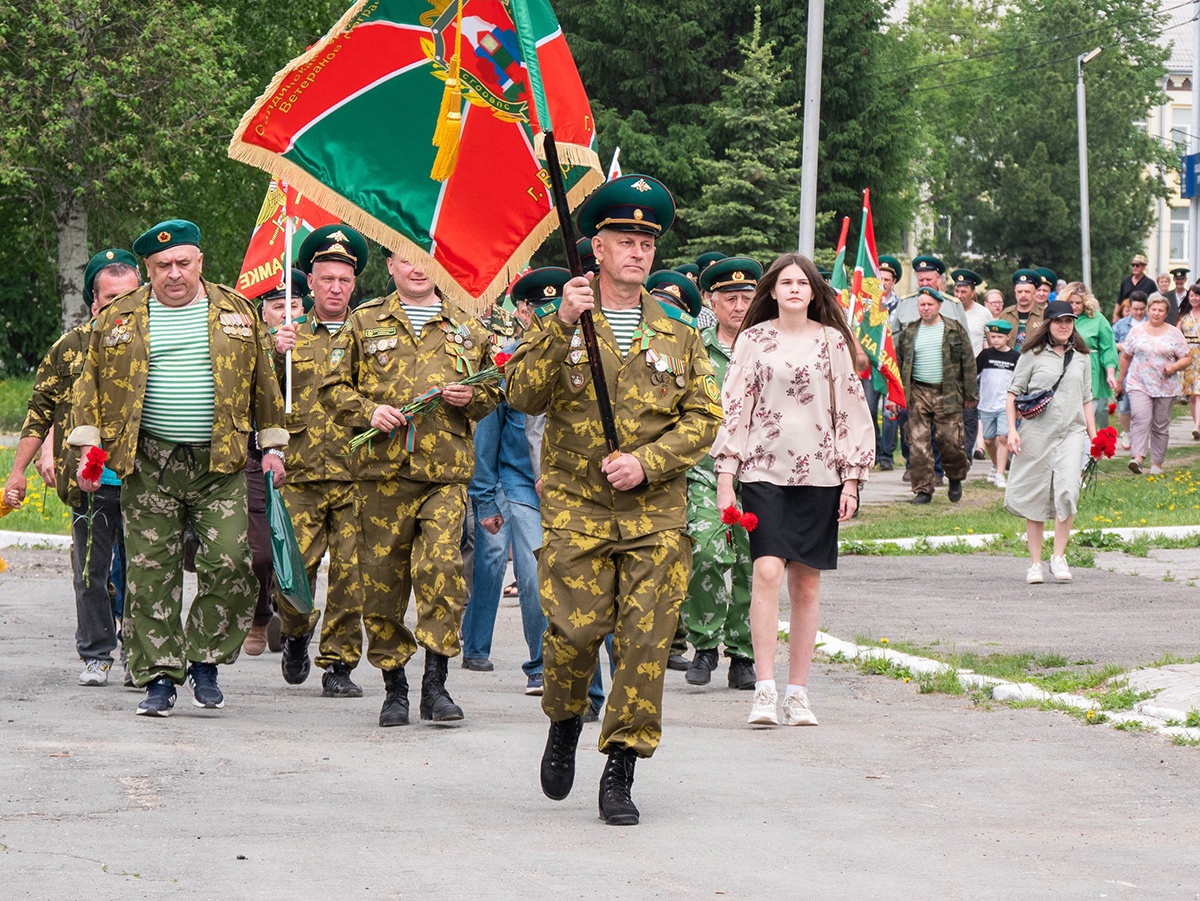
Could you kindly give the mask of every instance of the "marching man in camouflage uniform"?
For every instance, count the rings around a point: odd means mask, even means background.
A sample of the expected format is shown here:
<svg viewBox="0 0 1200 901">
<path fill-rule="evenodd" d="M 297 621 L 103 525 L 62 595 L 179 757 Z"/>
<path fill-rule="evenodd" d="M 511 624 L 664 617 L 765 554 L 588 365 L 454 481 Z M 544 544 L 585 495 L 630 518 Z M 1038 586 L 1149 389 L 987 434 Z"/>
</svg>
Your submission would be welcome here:
<svg viewBox="0 0 1200 901">
<path fill-rule="evenodd" d="M 335 409 L 323 403 L 318 391 L 336 356 L 344 354 L 336 339 L 347 317 L 350 298 L 369 253 L 365 239 L 353 229 L 341 224 L 318 228 L 307 237 L 300 248 L 299 262 L 312 289 L 313 308 L 302 320 L 281 326 L 275 335 L 276 369 L 284 386 L 286 352 L 291 350 L 292 409 L 287 418 L 290 463 L 288 483 L 281 493 L 289 511 L 310 584 L 315 587 L 319 565 L 327 549 L 330 555 L 329 582 L 317 664 L 325 670 L 322 683 L 324 697 L 362 697 L 362 689 L 349 677 L 362 655 L 362 586 L 359 579 L 357 494 L 350 470 L 349 428 L 334 422 Z M 319 613 L 299 614 L 281 597 L 277 602 L 283 622 L 282 674 L 288 684 L 304 683 L 310 671 L 308 647 Z"/>
<path fill-rule="evenodd" d="M 13 509 L 21 505 L 26 493 L 25 470 L 52 431 L 54 469 L 41 471 L 46 485 L 55 487 L 62 501 L 72 508 L 72 563 L 77 615 L 76 649 L 86 666 L 78 678 L 81 685 L 106 685 L 114 651 L 119 644 L 108 587 L 114 547 L 121 537 L 120 481 L 107 471 L 99 489 L 85 502 L 74 479 L 75 455 L 63 452 L 73 387 L 82 370 L 95 317 L 116 298 L 135 289 L 141 284 L 136 258 L 127 251 L 114 248 L 94 254 L 85 269 L 83 290 L 92 318 L 58 338 L 39 367 L 11 474 L 5 488 L 4 503 Z"/>
<path fill-rule="evenodd" d="M 689 685 L 707 685 L 719 661 L 719 648 L 723 643 L 729 660 L 728 687 L 741 690 L 755 689 L 752 643 L 749 624 L 752 568 L 747 530 L 724 525 L 716 497 L 716 477 L 712 458 L 706 455 L 697 465 L 688 470 L 688 529 L 695 542 L 692 573 L 682 611 L 690 642 L 696 651 L 685 677 Z M 708 292 L 717 324 L 700 334 L 715 372 L 718 386 L 722 386 L 732 351 L 732 345 L 763 269 L 754 259 L 733 256 L 710 265 L 701 276 L 701 287 Z M 727 573 L 731 579 L 731 588 L 726 584 Z"/>
<path fill-rule="evenodd" d="M 150 284 L 116 300 L 99 316 L 91 335 L 87 360 L 75 388 L 69 444 L 80 449 L 79 485 L 83 491 L 96 492 L 100 483 L 83 477 L 87 451 L 100 446 L 108 453 L 108 466 L 123 480 L 122 501 L 128 559 L 128 589 L 125 631 L 129 666 L 135 684 L 148 688 L 137 714 L 167 717 L 175 703 L 176 685 L 190 677 L 196 707 L 221 708 L 225 701 L 217 683 L 217 665 L 235 662 L 251 623 L 256 591 L 247 539 L 246 450 L 252 424 L 257 424 L 259 444 L 266 450 L 262 467 L 283 482 L 282 448 L 287 443 L 282 400 L 271 365 L 265 331 L 252 304 L 232 289 L 203 280 L 199 228 L 186 220 L 167 220 L 136 239 L 133 250 L 145 259 Z M 183 530 L 190 521 L 201 539 L 196 561 L 198 588 L 186 621 L 182 624 Z"/>
<path fill-rule="evenodd" d="M 661 737 L 664 671 L 691 567 L 691 545 L 686 533 L 686 471 L 701 459 L 713 441 L 721 416 L 720 393 L 690 314 L 653 299 L 641 286 L 652 268 L 656 238 L 671 226 L 675 204 L 665 187 L 652 178 L 633 175 L 607 182 L 582 204 L 577 217 L 581 233 L 591 237 L 600 272 L 595 280 L 581 276 L 567 283 L 562 301 L 542 306 L 531 329 L 508 365 L 507 395 L 512 406 L 531 414 L 545 413 L 542 508 L 544 544 L 538 561 L 542 603 L 549 622 L 544 641 L 544 710 L 551 722 L 541 769 L 542 791 L 555 801 L 567 797 L 573 784 L 576 748 L 601 641 L 612 632 L 616 670 L 599 737 L 599 749 L 609 757 L 600 783 L 600 815 L 611 825 L 636 825 L 640 816 L 631 796 L 635 760 L 652 755 Z M 592 310 L 622 452 L 607 458 L 591 373 L 577 323 L 583 311 Z"/>
<path fill-rule="evenodd" d="M 459 632 L 466 595 L 460 546 L 474 456 L 471 426 L 496 406 L 499 394 L 497 385 L 464 386 L 454 383 L 490 363 L 490 335 L 478 319 L 436 294 L 433 279 L 398 253 L 388 253 L 387 264 L 397 291 L 357 307 L 339 333 L 329 361 L 331 371 L 321 388 L 321 403 L 336 410 L 335 422 L 355 429 L 378 428 L 386 434 L 352 453 L 351 465 L 359 496 L 361 541 L 359 555 L 369 662 L 382 670 L 386 693 L 379 720 L 380 727 L 409 724 L 408 682 L 404 667 L 420 645 L 426 649 L 420 708 L 421 719 L 445 723 L 464 718 L 445 687 L 449 657 L 460 653 Z M 435 387 L 441 388 L 442 402 L 432 411 L 410 420 L 398 408 Z M 413 631 L 404 624 L 410 593 L 415 592 L 417 615 Z"/>
</svg>

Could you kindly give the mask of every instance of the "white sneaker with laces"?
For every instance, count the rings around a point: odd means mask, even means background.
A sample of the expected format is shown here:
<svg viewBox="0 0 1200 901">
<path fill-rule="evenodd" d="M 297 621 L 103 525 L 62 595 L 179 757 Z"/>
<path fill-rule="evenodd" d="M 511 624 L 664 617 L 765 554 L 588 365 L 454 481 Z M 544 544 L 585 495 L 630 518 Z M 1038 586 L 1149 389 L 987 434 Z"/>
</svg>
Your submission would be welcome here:
<svg viewBox="0 0 1200 901">
<path fill-rule="evenodd" d="M 807 694 L 795 694 L 785 697 L 782 707 L 783 711 L 783 724 L 787 726 L 817 726 L 818 722 L 809 705 Z"/>
<path fill-rule="evenodd" d="M 1071 581 L 1073 577 L 1066 560 L 1065 556 L 1052 556 L 1050 562 L 1050 570 L 1052 575 L 1059 581 Z"/>
<path fill-rule="evenodd" d="M 751 713 L 746 723 L 753 725 L 779 725 L 777 712 L 778 695 L 776 689 L 762 688 L 755 691 Z"/>
<path fill-rule="evenodd" d="M 1026 580 L 1028 584 L 1042 584 L 1044 580 L 1042 565 L 1039 562 L 1031 564 L 1027 572 Z"/>
<path fill-rule="evenodd" d="M 112 664 L 111 660 L 90 659 L 85 661 L 85 667 L 79 677 L 79 684 L 86 686 L 102 686 L 107 684 L 108 674 Z"/>
<path fill-rule="evenodd" d="M 1006 476 L 1002 475 L 997 475 L 993 483 L 997 488 L 1006 488 L 1007 484 Z"/>
</svg>

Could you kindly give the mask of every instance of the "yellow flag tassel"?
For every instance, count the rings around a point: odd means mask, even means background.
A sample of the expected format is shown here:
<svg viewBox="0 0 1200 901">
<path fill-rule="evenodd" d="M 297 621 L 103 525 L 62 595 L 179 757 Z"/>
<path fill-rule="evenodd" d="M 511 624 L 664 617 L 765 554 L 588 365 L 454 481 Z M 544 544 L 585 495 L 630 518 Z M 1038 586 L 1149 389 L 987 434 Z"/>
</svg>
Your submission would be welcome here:
<svg viewBox="0 0 1200 901">
<path fill-rule="evenodd" d="M 462 126 L 462 101 L 461 60 L 462 0 L 458 0 L 456 22 L 455 49 L 450 61 L 448 76 L 446 80 L 432 143 L 438 150 L 431 172 L 431 178 L 440 182 L 448 179 L 455 169 Z"/>
</svg>

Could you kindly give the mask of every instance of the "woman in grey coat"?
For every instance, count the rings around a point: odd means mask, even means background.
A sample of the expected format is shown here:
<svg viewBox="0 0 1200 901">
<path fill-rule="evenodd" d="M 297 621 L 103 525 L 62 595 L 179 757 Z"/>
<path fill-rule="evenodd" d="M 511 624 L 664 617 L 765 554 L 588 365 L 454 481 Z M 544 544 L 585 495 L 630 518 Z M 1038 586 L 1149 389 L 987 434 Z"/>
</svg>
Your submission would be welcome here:
<svg viewBox="0 0 1200 901">
<path fill-rule="evenodd" d="M 1013 462 L 1005 496 L 1006 510 L 1026 519 L 1027 539 L 1031 563 L 1025 580 L 1031 585 L 1044 582 L 1041 562 L 1045 523 L 1054 519 L 1054 538 L 1049 571 L 1060 582 L 1073 578 L 1064 557 L 1080 496 L 1082 468 L 1097 430 L 1093 412 L 1091 368 L 1087 345 L 1075 328 L 1075 315 L 1069 302 L 1055 301 L 1047 304 L 1043 325 L 1025 343 L 1007 397 L 1008 443 Z M 1015 397 L 1053 387 L 1058 380 L 1058 386 L 1048 406 L 1035 418 L 1022 420 L 1018 431 Z"/>
</svg>

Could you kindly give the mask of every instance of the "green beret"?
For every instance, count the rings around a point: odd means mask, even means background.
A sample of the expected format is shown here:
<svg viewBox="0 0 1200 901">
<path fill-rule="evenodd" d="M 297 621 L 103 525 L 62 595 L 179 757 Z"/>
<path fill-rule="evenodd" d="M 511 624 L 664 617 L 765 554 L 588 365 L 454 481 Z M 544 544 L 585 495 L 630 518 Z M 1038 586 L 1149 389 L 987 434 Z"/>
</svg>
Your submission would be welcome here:
<svg viewBox="0 0 1200 901">
<path fill-rule="evenodd" d="M 706 292 L 729 290 L 753 290 L 763 273 L 762 266 L 753 259 L 746 257 L 730 257 L 714 263 L 702 271 L 700 278 L 700 288 Z"/>
<path fill-rule="evenodd" d="M 361 273 L 366 264 L 368 256 L 368 244 L 360 233 L 346 225 L 335 224 L 324 226 L 313 231 L 302 243 L 298 256 L 298 264 L 305 273 L 311 273 L 314 262 L 335 261 L 347 263 L 353 267 L 356 276 Z"/>
<path fill-rule="evenodd" d="M 951 273 L 951 277 L 954 281 L 956 287 L 960 285 L 968 285 L 973 288 L 977 287 L 982 281 L 981 276 L 968 269 L 956 269 Z"/>
<path fill-rule="evenodd" d="M 1180 279 L 1186 279 L 1190 270 L 1185 267 L 1180 267 L 1169 270 L 1170 274 L 1175 278 Z"/>
<path fill-rule="evenodd" d="M 114 264 L 126 264 L 137 270 L 139 265 L 136 257 L 128 251 L 122 249 L 110 248 L 99 252 L 90 259 L 85 269 L 84 276 L 83 292 L 85 303 L 90 307 L 94 301 L 93 288 L 95 279 L 100 272 L 107 267 Z"/>
<path fill-rule="evenodd" d="M 985 328 L 988 332 L 1004 334 L 1008 334 L 1012 331 L 1013 327 L 1012 323 L 1002 319 L 993 319 L 985 324 Z"/>
<path fill-rule="evenodd" d="M 903 267 L 896 257 L 888 255 L 880 255 L 878 259 L 881 270 L 885 270 L 890 272 L 896 280 L 900 279 L 903 273 Z"/>
<path fill-rule="evenodd" d="M 702 306 L 702 297 L 696 285 L 687 275 L 676 270 L 666 269 L 651 273 L 644 286 L 652 293 L 663 296 L 670 302 L 678 305 L 693 317 L 698 315 Z"/>
<path fill-rule="evenodd" d="M 718 251 L 709 251 L 699 255 L 696 260 L 696 265 L 698 269 L 698 274 L 702 274 L 710 265 L 727 258 L 727 255 Z"/>
<path fill-rule="evenodd" d="M 180 219 L 171 219 L 159 223 L 146 231 L 133 242 L 132 248 L 135 253 L 144 258 L 179 245 L 192 245 L 199 246 L 200 238 L 200 231 L 197 225 L 189 221 Z"/>
<path fill-rule="evenodd" d="M 935 289 L 927 286 L 921 286 L 914 295 L 919 298 L 923 294 L 931 296 L 940 303 L 943 302 L 944 298 L 942 294 Z"/>
<path fill-rule="evenodd" d="M 660 236 L 669 230 L 675 217 L 675 203 L 671 194 L 661 182 L 649 176 L 629 175 L 606 182 L 584 200 L 577 212 L 577 221 L 580 233 L 586 237 L 593 237 L 603 228 Z"/>
<path fill-rule="evenodd" d="M 945 273 L 945 265 L 942 260 L 931 255 L 922 255 L 915 257 L 912 261 L 912 267 L 915 272 L 937 271 L 940 275 Z"/>
<path fill-rule="evenodd" d="M 592 246 L 591 238 L 582 238 L 577 241 L 576 245 L 584 273 L 590 272 L 594 273 L 598 272 L 598 266 Z"/>
<path fill-rule="evenodd" d="M 1032 270 L 1040 276 L 1043 282 L 1053 289 L 1057 286 L 1057 276 L 1054 271 L 1044 267 L 1039 267 Z"/>
<path fill-rule="evenodd" d="M 303 299 L 310 294 L 307 275 L 299 269 L 291 268 L 292 280 L 292 296 Z M 285 273 L 281 272 L 279 282 L 261 295 L 258 301 L 262 302 L 285 297 L 286 287 Z"/>
<path fill-rule="evenodd" d="M 1013 285 L 1028 284 L 1035 287 L 1039 285 L 1041 281 L 1041 275 L 1033 269 L 1023 268 L 1013 273 L 1012 278 Z"/>
<path fill-rule="evenodd" d="M 675 267 L 675 271 L 679 272 L 689 278 L 694 284 L 698 284 L 700 272 L 700 266 L 696 263 L 685 263 Z"/>
<path fill-rule="evenodd" d="M 514 303 L 525 302 L 537 307 L 561 298 L 563 293 L 563 286 L 573 277 L 568 269 L 560 267 L 542 267 L 523 274 L 511 287 L 510 295 Z"/>
</svg>

